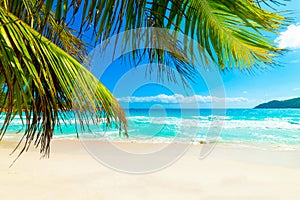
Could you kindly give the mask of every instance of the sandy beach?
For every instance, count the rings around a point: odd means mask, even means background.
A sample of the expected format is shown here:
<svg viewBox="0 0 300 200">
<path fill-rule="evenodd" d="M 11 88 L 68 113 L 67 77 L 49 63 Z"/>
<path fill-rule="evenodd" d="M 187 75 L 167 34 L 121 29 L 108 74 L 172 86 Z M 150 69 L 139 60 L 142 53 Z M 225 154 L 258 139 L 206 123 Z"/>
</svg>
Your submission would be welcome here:
<svg viewBox="0 0 300 200">
<path fill-rule="evenodd" d="M 1 141 L 0 146 L 0 193 L 1 199 L 103 199 L 107 200 L 116 199 L 130 200 L 141 199 L 241 199 L 285 199 L 294 200 L 299 199 L 300 193 L 300 151 L 273 150 L 264 150 L 257 148 L 240 147 L 232 145 L 218 144 L 209 156 L 201 160 L 197 157 L 202 145 L 192 145 L 186 153 L 179 160 L 168 167 L 154 173 L 135 175 L 118 172 L 103 165 L 96 160 L 89 154 L 78 140 L 59 139 L 52 142 L 51 154 L 49 159 L 41 159 L 38 150 L 33 148 L 23 154 L 11 168 L 9 167 L 16 155 L 9 156 L 16 143 L 9 141 Z M 163 144 L 148 144 L 122 143 L 123 148 L 139 149 L 155 148 Z"/>
</svg>

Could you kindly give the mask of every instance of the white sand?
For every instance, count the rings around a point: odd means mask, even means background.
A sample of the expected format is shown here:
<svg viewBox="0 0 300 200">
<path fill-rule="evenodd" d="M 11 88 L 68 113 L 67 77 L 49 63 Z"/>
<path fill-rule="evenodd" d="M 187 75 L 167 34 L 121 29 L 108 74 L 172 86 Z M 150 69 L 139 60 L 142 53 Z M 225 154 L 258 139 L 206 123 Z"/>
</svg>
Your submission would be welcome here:
<svg viewBox="0 0 300 200">
<path fill-rule="evenodd" d="M 130 200 L 165 199 L 180 199 L 188 200 L 195 199 L 199 200 L 206 199 L 255 199 L 272 200 L 281 199 L 296 200 L 300 199 L 300 151 L 276 151 L 218 145 L 208 157 L 202 160 L 197 158 L 202 145 L 195 145 L 189 149 L 187 153 L 175 163 L 160 171 L 150 174 L 134 175 L 117 172 L 104 166 L 91 157 L 77 140 L 59 140 L 53 142 L 50 159 L 41 159 L 38 150 L 32 149 L 28 152 L 23 154 L 13 167 L 9 168 L 14 156 L 8 156 L 16 143 L 0 141 L 0 199 L 103 199 L 107 200 L 114 199 Z M 126 143 L 120 146 L 131 149 L 146 149 L 164 145 Z"/>
</svg>

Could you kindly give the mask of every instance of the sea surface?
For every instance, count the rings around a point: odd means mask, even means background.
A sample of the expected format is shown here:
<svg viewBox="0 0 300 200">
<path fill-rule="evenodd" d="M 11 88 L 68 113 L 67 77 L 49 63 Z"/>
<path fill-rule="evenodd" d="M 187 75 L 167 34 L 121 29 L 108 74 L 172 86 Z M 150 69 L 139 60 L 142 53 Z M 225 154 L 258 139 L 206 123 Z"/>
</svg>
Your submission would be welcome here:
<svg viewBox="0 0 300 200">
<path fill-rule="evenodd" d="M 59 138 L 76 138 L 77 134 L 82 138 L 89 137 L 100 139 L 120 141 L 153 142 L 151 143 L 162 142 L 182 142 L 203 143 L 216 142 L 233 144 L 252 145 L 272 145 L 289 149 L 298 148 L 300 144 L 300 109 L 216 109 L 214 110 L 208 109 L 129 109 L 125 110 L 128 121 L 128 130 L 129 138 L 124 137 L 120 137 L 118 129 L 112 127 L 108 128 L 103 124 L 90 126 L 90 131 L 80 129 L 78 125 L 75 125 L 76 120 L 72 114 L 65 120 L 66 124 L 63 124 L 56 128 L 54 137 Z M 11 123 L 7 131 L 7 135 L 22 134 L 24 127 L 18 115 Z M 0 125 L 4 121 L 3 116 L 0 120 Z"/>
</svg>

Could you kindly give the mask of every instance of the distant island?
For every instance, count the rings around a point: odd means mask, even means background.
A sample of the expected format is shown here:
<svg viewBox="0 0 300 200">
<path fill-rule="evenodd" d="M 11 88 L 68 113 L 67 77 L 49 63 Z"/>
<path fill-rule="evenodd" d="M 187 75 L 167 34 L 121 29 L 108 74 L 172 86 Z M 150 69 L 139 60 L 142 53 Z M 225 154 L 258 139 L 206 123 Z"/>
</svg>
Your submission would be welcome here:
<svg viewBox="0 0 300 200">
<path fill-rule="evenodd" d="M 299 108 L 300 110 L 300 96 L 299 98 L 295 98 L 281 101 L 275 100 L 265 103 L 263 103 L 255 107 L 255 109 L 266 108 Z"/>
</svg>

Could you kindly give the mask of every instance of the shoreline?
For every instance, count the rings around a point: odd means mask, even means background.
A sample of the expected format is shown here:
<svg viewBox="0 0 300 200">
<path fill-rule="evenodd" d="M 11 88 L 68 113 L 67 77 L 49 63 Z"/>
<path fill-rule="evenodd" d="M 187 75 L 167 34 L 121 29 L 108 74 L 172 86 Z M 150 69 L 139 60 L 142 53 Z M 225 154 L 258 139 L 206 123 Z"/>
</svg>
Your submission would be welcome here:
<svg viewBox="0 0 300 200">
<path fill-rule="evenodd" d="M 289 144 L 275 143 L 271 144 L 270 142 L 254 141 L 248 142 L 250 141 L 230 140 L 224 140 L 220 139 L 208 141 L 204 138 L 177 138 L 155 137 L 146 138 L 131 137 L 127 138 L 123 137 L 105 137 L 101 138 L 97 137 L 94 137 L 78 138 L 76 134 L 71 134 L 67 135 L 54 135 L 52 141 L 76 141 L 87 140 L 105 142 L 125 144 L 129 144 L 133 143 L 140 144 L 170 144 L 172 143 L 177 144 L 181 144 L 193 146 L 209 144 L 214 145 L 222 146 L 227 147 L 225 146 L 236 148 L 245 148 L 262 150 L 269 151 L 300 151 L 300 144 Z M 19 142 L 20 138 L 21 138 L 22 134 L 10 133 L 5 135 L 0 143 L 4 141 Z"/>
</svg>

